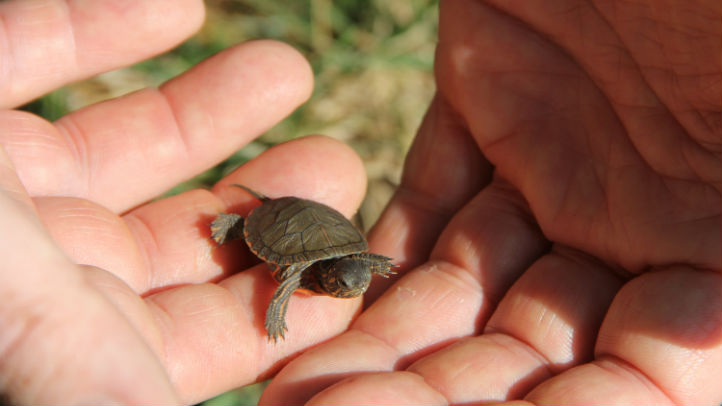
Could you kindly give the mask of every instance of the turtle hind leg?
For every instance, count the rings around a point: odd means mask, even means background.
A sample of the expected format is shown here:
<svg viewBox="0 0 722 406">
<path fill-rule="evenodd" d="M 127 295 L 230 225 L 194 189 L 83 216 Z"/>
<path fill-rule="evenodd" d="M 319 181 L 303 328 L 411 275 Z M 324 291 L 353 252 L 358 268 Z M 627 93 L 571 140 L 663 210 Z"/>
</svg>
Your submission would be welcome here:
<svg viewBox="0 0 722 406">
<path fill-rule="evenodd" d="M 210 224 L 211 238 L 216 241 L 219 245 L 232 240 L 243 237 L 243 218 L 236 214 L 232 214 L 220 213 L 216 219 Z"/>
<path fill-rule="evenodd" d="M 288 329 L 285 320 L 289 301 L 292 293 L 301 286 L 301 279 L 303 272 L 311 263 L 300 263 L 291 265 L 284 269 L 278 270 L 278 272 L 282 272 L 282 282 L 275 291 L 266 313 L 265 326 L 268 335 L 268 339 L 277 342 L 278 338 L 285 339 L 285 333 Z"/>
</svg>

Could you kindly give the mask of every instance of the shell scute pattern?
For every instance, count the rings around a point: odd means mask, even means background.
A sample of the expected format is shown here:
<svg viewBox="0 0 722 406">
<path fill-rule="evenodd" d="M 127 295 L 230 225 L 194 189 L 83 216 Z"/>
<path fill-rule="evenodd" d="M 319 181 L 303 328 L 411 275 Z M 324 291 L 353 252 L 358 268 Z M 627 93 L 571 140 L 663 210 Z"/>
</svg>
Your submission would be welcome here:
<svg viewBox="0 0 722 406">
<path fill-rule="evenodd" d="M 368 246 L 364 237 L 356 228 L 348 226 L 348 221 L 341 213 L 311 201 L 289 197 L 272 200 L 253 210 L 245 220 L 244 234 L 250 248 L 260 257 L 271 263 L 286 265 L 334 257 L 367 250 Z"/>
</svg>

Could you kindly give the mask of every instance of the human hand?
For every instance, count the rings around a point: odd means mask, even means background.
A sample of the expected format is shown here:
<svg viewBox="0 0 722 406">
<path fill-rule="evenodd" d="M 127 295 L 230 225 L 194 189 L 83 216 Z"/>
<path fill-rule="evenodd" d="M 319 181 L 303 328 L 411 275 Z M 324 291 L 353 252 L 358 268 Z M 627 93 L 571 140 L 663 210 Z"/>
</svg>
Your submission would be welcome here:
<svg viewBox="0 0 722 406">
<path fill-rule="evenodd" d="M 0 252 L 0 392 L 6 401 L 25 404 L 192 403 L 271 374 L 287 359 L 304 348 L 343 331 L 360 306 L 360 300 L 340 301 L 323 297 L 296 297 L 287 317 L 293 333 L 281 344 L 268 343 L 262 322 L 276 283 L 258 261 L 238 253 L 240 244 L 218 247 L 210 240 L 208 225 L 219 211 L 247 211 L 254 202 L 228 183 L 243 183 L 272 195 L 296 195 L 328 203 L 348 215 L 357 209 L 364 191 L 365 173 L 356 155 L 342 144 L 322 137 L 307 137 L 271 149 L 225 178 L 212 191 L 196 190 L 155 202 L 144 202 L 219 161 L 285 116 L 311 94 L 312 74 L 304 59 L 288 46 L 268 41 L 249 42 L 222 52 L 156 90 L 144 90 L 71 113 L 53 124 L 22 111 L 0 110 L 0 229 L 4 233 Z M 126 1 L 121 8 L 116 0 L 77 2 L 20 0 L 0 3 L 4 32 L 3 60 L 0 106 L 13 107 L 67 82 L 138 61 L 170 47 L 198 28 L 203 18 L 202 1 Z M 251 268 L 233 276 L 230 272 Z"/>
<path fill-rule="evenodd" d="M 275 377 L 261 399 L 261 404 L 472 404 L 521 399 L 538 404 L 719 404 L 721 400 L 722 361 L 720 193 L 720 2 L 550 2 L 442 1 L 435 77 L 439 90 L 409 154 L 401 186 L 369 238 L 372 250 L 399 259 L 404 276 L 392 286 L 379 285 L 369 296 L 381 295 L 351 326 L 349 331 L 293 360 Z"/>
</svg>

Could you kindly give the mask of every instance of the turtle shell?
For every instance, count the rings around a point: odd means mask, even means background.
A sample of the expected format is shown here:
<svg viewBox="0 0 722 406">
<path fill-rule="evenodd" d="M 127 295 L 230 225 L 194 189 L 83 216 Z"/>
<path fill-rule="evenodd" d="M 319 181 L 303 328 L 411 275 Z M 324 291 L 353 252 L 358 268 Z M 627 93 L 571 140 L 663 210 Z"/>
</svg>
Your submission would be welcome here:
<svg viewBox="0 0 722 406">
<path fill-rule="evenodd" d="M 343 256 L 366 251 L 368 247 L 365 237 L 351 222 L 335 209 L 319 203 L 294 197 L 284 197 L 265 201 L 262 205 L 256 208 L 244 219 L 244 237 L 251 250 L 262 260 L 282 267 L 303 262 L 310 262 Z"/>
</svg>

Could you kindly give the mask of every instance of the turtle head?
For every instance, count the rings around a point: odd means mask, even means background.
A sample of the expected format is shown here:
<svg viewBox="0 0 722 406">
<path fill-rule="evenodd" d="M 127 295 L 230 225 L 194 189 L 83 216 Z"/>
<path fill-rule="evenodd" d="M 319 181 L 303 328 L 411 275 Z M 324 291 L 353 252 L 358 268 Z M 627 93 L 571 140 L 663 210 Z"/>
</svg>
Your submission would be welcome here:
<svg viewBox="0 0 722 406">
<path fill-rule="evenodd" d="M 321 267 L 321 272 L 318 276 L 318 281 L 329 296 L 344 298 L 356 297 L 362 294 L 366 291 L 370 284 L 372 273 L 368 266 L 368 262 L 353 256 L 348 256 Z"/>
</svg>

